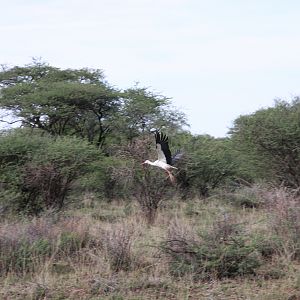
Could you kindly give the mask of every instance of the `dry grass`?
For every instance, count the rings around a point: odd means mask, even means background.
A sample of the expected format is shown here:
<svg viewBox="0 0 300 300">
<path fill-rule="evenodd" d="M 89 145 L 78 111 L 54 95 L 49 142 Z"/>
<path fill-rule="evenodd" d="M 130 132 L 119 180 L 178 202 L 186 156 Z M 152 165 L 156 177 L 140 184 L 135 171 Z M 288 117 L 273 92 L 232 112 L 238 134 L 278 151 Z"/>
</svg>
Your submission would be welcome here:
<svg viewBox="0 0 300 300">
<path fill-rule="evenodd" d="M 83 208 L 55 215 L 51 212 L 42 217 L 29 220 L 8 221 L 4 219 L 0 225 L 0 256 L 15 254 L 5 263 L 1 259 L 0 299 L 271 299 L 297 299 L 300 295 L 300 270 L 297 251 L 299 218 L 294 213 L 298 208 L 298 199 L 282 189 L 264 192 L 263 205 L 258 208 L 238 207 L 218 198 L 211 198 L 204 202 L 198 199 L 182 202 L 175 200 L 168 201 L 158 210 L 156 222 L 150 228 L 136 204 L 117 203 L 103 204 L 93 199 L 93 205 L 86 204 Z M 235 224 L 238 224 L 240 232 L 246 237 L 245 243 L 253 242 L 262 260 L 261 266 L 255 269 L 255 274 L 220 279 L 212 276 L 203 280 L 194 276 L 193 272 L 183 273 L 179 276 L 174 276 L 170 267 L 170 258 L 161 251 L 160 244 L 168 239 L 173 240 L 172 249 L 184 251 L 184 244 L 173 241 L 182 241 L 194 245 L 202 245 L 204 236 L 208 233 L 215 246 L 219 240 L 224 245 L 238 234 Z M 22 243 L 26 243 L 28 253 L 19 251 Z"/>
</svg>

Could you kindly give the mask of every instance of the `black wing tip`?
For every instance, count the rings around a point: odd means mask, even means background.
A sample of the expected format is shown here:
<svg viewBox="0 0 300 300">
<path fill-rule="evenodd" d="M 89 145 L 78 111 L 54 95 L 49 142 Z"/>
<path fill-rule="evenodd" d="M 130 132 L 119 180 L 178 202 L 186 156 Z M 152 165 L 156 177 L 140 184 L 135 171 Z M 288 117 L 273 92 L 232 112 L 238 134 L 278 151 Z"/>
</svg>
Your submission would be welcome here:
<svg viewBox="0 0 300 300">
<path fill-rule="evenodd" d="M 167 135 L 162 133 L 162 138 L 161 136 L 162 141 L 167 142 L 168 140 L 168 136 Z"/>
<path fill-rule="evenodd" d="M 156 143 L 167 142 L 168 142 L 168 136 L 165 134 L 161 132 L 160 133 L 158 129 L 157 131 L 156 129 L 155 134 Z"/>
<path fill-rule="evenodd" d="M 156 143 L 159 143 L 160 139 L 160 135 L 158 131 L 155 131 L 155 137 Z"/>
</svg>

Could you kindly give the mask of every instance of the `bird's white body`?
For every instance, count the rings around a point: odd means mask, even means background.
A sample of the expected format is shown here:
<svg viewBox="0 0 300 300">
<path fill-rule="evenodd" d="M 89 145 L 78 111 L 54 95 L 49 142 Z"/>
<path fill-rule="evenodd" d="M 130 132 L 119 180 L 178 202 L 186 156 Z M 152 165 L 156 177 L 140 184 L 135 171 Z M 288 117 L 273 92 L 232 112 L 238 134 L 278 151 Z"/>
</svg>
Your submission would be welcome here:
<svg viewBox="0 0 300 300">
<path fill-rule="evenodd" d="M 176 181 L 174 176 L 171 172 L 171 169 L 177 169 L 177 168 L 170 165 L 165 162 L 160 160 L 155 160 L 157 161 L 152 162 L 148 160 L 147 160 L 141 164 L 147 164 L 161 168 L 165 170 L 168 176 L 168 177 L 173 184 L 175 184 Z"/>
<path fill-rule="evenodd" d="M 165 162 L 160 160 L 155 160 L 157 161 L 152 162 L 148 160 L 147 159 L 144 163 L 144 164 L 148 164 L 154 166 L 156 166 L 168 171 L 168 170 L 173 169 L 177 169 L 177 168 L 170 165 Z"/>
</svg>

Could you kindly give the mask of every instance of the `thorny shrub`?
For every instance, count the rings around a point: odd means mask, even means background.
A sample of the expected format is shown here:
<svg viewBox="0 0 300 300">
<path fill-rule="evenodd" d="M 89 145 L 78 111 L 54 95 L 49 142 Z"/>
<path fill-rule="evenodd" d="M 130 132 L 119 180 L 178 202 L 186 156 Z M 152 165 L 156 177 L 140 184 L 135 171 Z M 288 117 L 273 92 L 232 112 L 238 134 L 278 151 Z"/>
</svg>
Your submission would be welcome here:
<svg viewBox="0 0 300 300">
<path fill-rule="evenodd" d="M 23 198 L 23 202 L 20 202 L 19 210 L 28 210 L 33 213 L 36 214 L 46 208 L 47 209 L 54 207 L 61 209 L 63 205 L 66 195 L 70 187 L 72 180 L 71 174 L 67 175 L 62 172 L 58 167 L 51 163 L 43 165 L 36 165 L 28 164 L 24 167 L 23 184 L 22 190 Z"/>
<path fill-rule="evenodd" d="M 215 278 L 233 277 L 241 275 L 254 274 L 256 269 L 260 264 L 260 255 L 253 245 L 246 238 L 238 224 L 228 217 L 224 217 L 224 219 L 217 221 L 210 230 L 196 234 L 194 230 L 185 225 L 177 223 L 171 224 L 168 231 L 167 238 L 162 242 L 161 247 L 162 251 L 166 254 L 169 260 L 170 270 L 173 275 L 177 276 L 181 276 L 187 273 L 192 273 L 195 279 L 201 279 L 203 280 Z"/>
<path fill-rule="evenodd" d="M 121 224 L 121 226 L 117 225 L 112 228 L 107 229 L 102 231 L 100 241 L 101 247 L 105 250 L 106 256 L 110 264 L 112 270 L 116 272 L 123 270 L 127 271 L 131 269 L 134 261 L 134 258 L 132 252 L 132 246 L 134 235 L 135 230 L 133 226 L 129 224 Z"/>
<path fill-rule="evenodd" d="M 157 212 L 162 201 L 172 195 L 176 192 L 176 188 L 170 184 L 170 182 L 163 171 L 157 168 L 146 165 L 142 168 L 141 163 L 147 159 L 151 159 L 152 156 L 155 160 L 157 155 L 154 147 L 153 146 L 153 137 L 149 136 L 149 137 L 146 136 L 139 139 L 135 139 L 126 146 L 118 150 L 116 154 L 119 158 L 123 158 L 126 164 L 118 168 L 118 170 L 112 169 L 111 173 L 115 181 L 123 183 L 130 191 L 130 196 L 133 196 L 139 204 L 142 212 L 148 224 L 150 225 L 154 223 L 156 218 Z"/>
</svg>

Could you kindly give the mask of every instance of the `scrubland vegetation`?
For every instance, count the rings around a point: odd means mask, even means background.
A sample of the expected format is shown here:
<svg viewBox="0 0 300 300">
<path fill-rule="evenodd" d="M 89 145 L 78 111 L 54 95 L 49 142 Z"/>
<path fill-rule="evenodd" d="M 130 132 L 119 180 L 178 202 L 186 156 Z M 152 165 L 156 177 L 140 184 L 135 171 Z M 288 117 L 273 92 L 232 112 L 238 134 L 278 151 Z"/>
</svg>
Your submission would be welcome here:
<svg viewBox="0 0 300 300">
<path fill-rule="evenodd" d="M 274 106 L 236 119 L 228 137 L 219 139 L 206 135 L 193 135 L 188 131 L 185 116 L 171 106 L 170 100 L 138 86 L 124 90 L 109 86 L 100 70 L 61 70 L 35 60 L 30 66 L 5 68 L 0 73 L 0 109 L 11 118 L 1 118 L 2 122 L 21 122 L 21 128 L 2 130 L 0 134 L 0 299 L 271 299 L 300 299 L 300 100 L 296 98 L 289 102 L 277 101 Z M 171 184 L 160 169 L 148 167 L 142 168 L 141 161 L 156 158 L 154 140 L 151 132 L 153 128 L 161 130 L 169 135 L 172 150 L 181 149 L 184 155 L 177 165 L 175 186 Z"/>
</svg>

